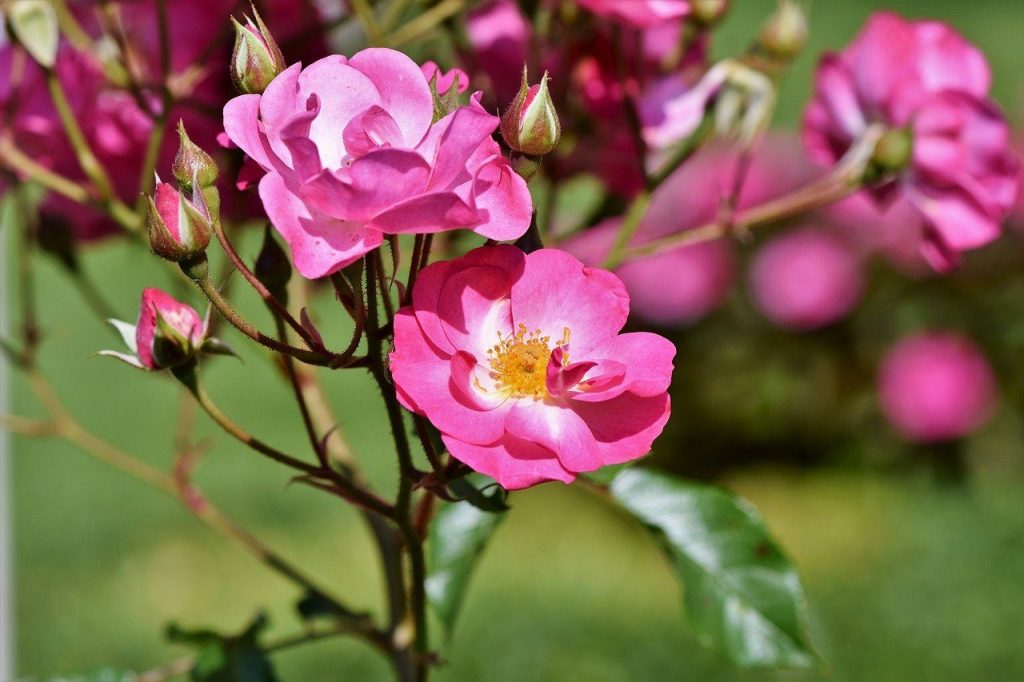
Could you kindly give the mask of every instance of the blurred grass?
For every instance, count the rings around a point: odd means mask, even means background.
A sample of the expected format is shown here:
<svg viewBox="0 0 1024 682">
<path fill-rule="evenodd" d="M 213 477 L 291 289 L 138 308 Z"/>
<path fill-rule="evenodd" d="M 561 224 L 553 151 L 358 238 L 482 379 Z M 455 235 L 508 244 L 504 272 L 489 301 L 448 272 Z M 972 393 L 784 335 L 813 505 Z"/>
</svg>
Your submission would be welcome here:
<svg viewBox="0 0 1024 682">
<path fill-rule="evenodd" d="M 738 673 L 688 636 L 671 574 L 651 544 L 582 491 L 551 485 L 512 496 L 514 510 L 484 559 L 454 639 L 443 651 L 451 662 L 436 675 L 441 681 L 810 680 L 1024 680 L 1024 653 L 1018 644 L 1024 628 L 1024 515 L 1020 459 L 992 466 L 1000 457 L 983 434 L 972 446 L 976 475 L 964 490 L 913 476 L 825 470 L 796 474 L 787 470 L 754 469 L 723 481 L 755 502 L 801 567 L 808 588 L 816 637 L 832 668 L 820 674 Z M 291 607 L 297 591 L 192 520 L 173 500 L 161 498 L 63 443 L 16 438 L 14 459 L 18 670 L 21 675 L 83 671 L 108 665 L 141 670 L 184 654 L 161 639 L 167 621 L 237 630 L 261 607 L 269 610 L 274 634 L 293 633 L 299 625 Z M 198 480 L 210 497 L 278 550 L 309 568 L 356 606 L 379 609 L 381 592 L 367 539 L 354 513 L 315 491 L 285 484 L 281 470 L 235 445 L 200 418 L 199 436 L 211 437 L 216 446 L 199 468 Z M 168 466 L 179 390 L 167 379 L 144 375 L 91 354 L 119 343 L 84 308 L 68 281 L 46 261 L 39 270 L 46 344 L 41 362 L 78 419 L 119 445 L 163 469 Z M 244 364 L 222 358 L 208 365 L 207 381 L 214 396 L 233 417 L 269 441 L 298 453 L 305 445 L 297 415 L 262 354 L 229 331 L 226 336 L 243 352 Z M 986 50 L 994 65 L 996 97 L 1020 116 L 1020 73 L 1024 63 L 1024 5 L 990 0 L 970 2 L 891 2 L 884 5 L 909 14 L 946 18 Z M 342 426 L 375 483 L 388 488 L 396 475 L 383 421 L 367 378 L 359 372 L 331 373 L 328 383 Z M 811 45 L 783 85 L 779 121 L 793 125 L 805 101 L 816 52 L 844 44 L 876 3 L 815 0 Z M 372 651 L 357 643 L 337 641 L 282 654 L 276 658 L 285 681 L 387 680 L 388 670 Z M 111 244 L 94 250 L 84 259 L 123 318 L 133 319 L 142 286 L 175 286 L 167 271 L 137 250 Z M 770 6 L 768 2 L 737 2 L 715 45 L 720 52 L 738 50 Z M 13 380 L 15 410 L 24 415 L 38 412 L 18 378 Z M 330 338 L 344 338 L 328 299 L 317 306 Z M 258 320 L 267 320 L 254 298 L 238 287 L 243 309 Z M 242 251 L 252 255 L 257 243 L 250 239 Z"/>
</svg>

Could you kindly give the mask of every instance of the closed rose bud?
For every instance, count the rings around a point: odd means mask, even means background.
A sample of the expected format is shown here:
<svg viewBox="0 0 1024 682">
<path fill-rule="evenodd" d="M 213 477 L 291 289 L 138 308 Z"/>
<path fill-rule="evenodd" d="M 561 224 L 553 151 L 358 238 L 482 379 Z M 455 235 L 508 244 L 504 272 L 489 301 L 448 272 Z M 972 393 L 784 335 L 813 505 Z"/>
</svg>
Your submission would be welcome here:
<svg viewBox="0 0 1024 682">
<path fill-rule="evenodd" d="M 760 48 L 771 57 L 783 60 L 789 60 L 796 56 L 806 44 L 808 35 L 808 26 L 804 11 L 792 0 L 781 0 L 775 12 L 766 20 L 761 29 L 758 42 Z"/>
<path fill-rule="evenodd" d="M 193 179 L 198 187 L 203 188 L 214 186 L 218 176 L 218 167 L 210 155 L 190 140 L 183 123 L 179 119 L 178 128 L 180 143 L 172 168 L 172 172 L 180 187 L 190 192 L 193 188 Z"/>
<path fill-rule="evenodd" d="M 193 308 L 176 300 L 161 290 L 147 287 L 142 294 L 138 319 L 136 325 L 111 319 L 132 354 L 113 351 L 101 351 L 102 355 L 115 357 L 135 367 L 146 370 L 160 370 L 181 366 L 194 358 L 210 342 L 206 338 L 207 324 Z"/>
<path fill-rule="evenodd" d="M 206 200 L 197 180 L 193 183 L 191 200 L 167 183 L 157 181 L 155 196 L 148 198 L 147 231 L 151 248 L 154 254 L 172 262 L 180 262 L 203 252 L 209 243 L 212 232 L 212 217 Z"/>
<path fill-rule="evenodd" d="M 502 116 L 500 127 L 503 138 L 512 150 L 531 156 L 541 156 L 550 152 L 558 144 L 561 132 L 559 118 L 551 98 L 548 86 L 549 77 L 546 71 L 539 85 L 528 86 L 527 72 L 524 67 L 520 90 L 515 99 Z"/>
<path fill-rule="evenodd" d="M 728 11 L 729 7 L 729 0 L 691 0 L 691 7 L 690 18 L 703 27 L 709 27 L 715 25 L 724 18 Z"/>
<path fill-rule="evenodd" d="M 277 44 L 256 10 L 252 8 L 255 21 L 247 16 L 245 26 L 231 18 L 236 32 L 236 37 L 230 69 L 231 77 L 236 89 L 244 94 L 262 94 L 273 79 L 287 67 L 284 58 Z"/>
</svg>

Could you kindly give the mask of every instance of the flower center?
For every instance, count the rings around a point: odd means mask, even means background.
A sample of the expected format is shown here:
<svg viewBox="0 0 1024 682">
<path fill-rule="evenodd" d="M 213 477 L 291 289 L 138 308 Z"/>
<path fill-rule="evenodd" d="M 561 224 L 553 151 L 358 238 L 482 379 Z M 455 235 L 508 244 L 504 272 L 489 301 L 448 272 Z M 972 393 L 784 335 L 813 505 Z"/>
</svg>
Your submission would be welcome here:
<svg viewBox="0 0 1024 682">
<path fill-rule="evenodd" d="M 498 343 L 488 350 L 488 360 L 499 390 L 507 392 L 511 397 L 518 398 L 528 397 L 543 398 L 547 396 L 547 369 L 551 355 L 550 337 L 542 335 L 542 330 L 529 331 L 524 324 L 520 324 L 513 335 L 505 337 L 498 331 Z M 567 347 L 569 339 L 569 329 L 565 327 L 560 345 Z M 568 354 L 566 351 L 562 360 L 563 365 L 568 363 Z"/>
</svg>

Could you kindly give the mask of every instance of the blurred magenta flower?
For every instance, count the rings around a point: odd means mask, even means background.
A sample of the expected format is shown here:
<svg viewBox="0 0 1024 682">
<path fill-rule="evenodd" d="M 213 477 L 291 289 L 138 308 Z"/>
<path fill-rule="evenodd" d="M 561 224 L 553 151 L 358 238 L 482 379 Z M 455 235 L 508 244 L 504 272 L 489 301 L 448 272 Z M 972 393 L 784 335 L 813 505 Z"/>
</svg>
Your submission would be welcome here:
<svg viewBox="0 0 1024 682">
<path fill-rule="evenodd" d="M 983 54 L 950 27 L 935 21 L 907 21 L 892 13 L 876 13 L 844 52 L 825 55 L 818 67 L 815 95 L 805 114 L 804 140 L 814 159 L 826 164 L 834 163 L 872 123 L 882 123 L 889 131 L 874 158 L 883 169 L 898 172 L 898 178 L 872 191 L 880 202 L 904 195 L 925 221 L 921 251 L 933 268 L 945 271 L 957 264 L 959 252 L 984 245 L 995 239 L 1015 197 L 1017 166 L 1009 151 L 1009 131 L 1003 116 L 988 98 L 991 76 Z"/>
<path fill-rule="evenodd" d="M 692 324 L 722 304 L 729 295 L 735 276 L 735 259 L 731 240 L 724 239 L 667 250 L 657 255 L 628 260 L 616 270 L 631 294 L 633 314 L 648 321 L 667 326 Z M 646 215 L 629 245 L 635 246 L 716 220 L 723 198 L 730 192 L 736 172 L 736 153 L 723 144 L 713 144 L 690 159 L 654 194 Z M 802 185 L 813 173 L 789 137 L 767 137 L 754 152 L 737 204 L 740 209 L 753 206 L 786 193 Z M 616 218 L 605 221 L 566 242 L 563 247 L 590 265 L 600 264 L 608 255 L 622 221 Z"/>
<path fill-rule="evenodd" d="M 753 302 L 764 315 L 779 326 L 798 331 L 817 329 L 837 321 L 849 313 L 860 300 L 864 283 L 858 256 L 842 238 L 815 226 L 784 234 L 774 238 L 761 247 L 750 265 L 749 282 Z"/>
<path fill-rule="evenodd" d="M 680 19 L 690 13 L 691 9 L 689 0 L 579 0 L 579 4 L 596 14 L 609 17 L 635 27 L 650 27 Z"/>
<path fill-rule="evenodd" d="M 565 252 L 545 248 L 527 255 L 512 246 L 481 247 L 456 260 L 432 264 L 421 273 L 413 292 L 413 304 L 396 314 L 391 370 L 400 400 L 409 409 L 425 416 L 439 429 L 452 456 L 511 490 L 550 480 L 573 481 L 576 474 L 635 459 L 647 453 L 669 417 L 668 391 L 675 348 L 671 342 L 650 332 L 619 334 L 628 314 L 629 298 L 620 280 L 608 271 L 587 267 Z"/>
<path fill-rule="evenodd" d="M 472 50 L 470 58 L 476 70 L 486 74 L 495 100 L 501 108 L 507 106 L 515 96 L 519 88 L 522 70 L 527 62 L 529 45 L 532 34 L 532 27 L 523 15 L 517 2 L 510 0 L 492 0 L 474 8 L 466 15 L 466 34 Z"/>
<path fill-rule="evenodd" d="M 879 398 L 884 414 L 902 435 L 911 440 L 929 442 L 953 439 L 967 435 L 986 423 L 995 410 L 997 399 L 996 382 L 991 368 L 982 352 L 967 337 L 951 332 L 918 333 L 904 338 L 888 351 L 882 362 L 878 377 Z"/>
<path fill-rule="evenodd" d="M 384 234 L 429 233 L 465 227 L 496 240 L 515 239 L 526 231 L 533 207 L 524 181 L 514 173 L 492 136 L 500 120 L 480 107 L 479 95 L 435 123 L 433 97 L 423 72 L 409 57 L 393 49 L 371 48 L 350 57 L 331 55 L 304 68 L 295 63 L 274 80 L 262 95 L 243 95 L 228 102 L 223 112 L 227 136 L 267 173 L 259 182 L 260 197 L 271 222 L 291 247 L 296 270 L 310 279 L 333 273 L 381 244 Z"/>
</svg>

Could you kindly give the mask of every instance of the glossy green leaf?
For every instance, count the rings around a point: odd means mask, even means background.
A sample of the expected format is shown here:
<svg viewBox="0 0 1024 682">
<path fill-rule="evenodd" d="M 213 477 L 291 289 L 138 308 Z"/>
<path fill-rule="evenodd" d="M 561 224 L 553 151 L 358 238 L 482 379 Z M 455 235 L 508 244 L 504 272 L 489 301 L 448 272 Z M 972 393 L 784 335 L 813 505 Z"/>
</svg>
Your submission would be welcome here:
<svg viewBox="0 0 1024 682">
<path fill-rule="evenodd" d="M 448 487 L 451 494 L 457 499 L 462 500 L 485 512 L 505 512 L 510 508 L 506 502 L 507 492 L 491 478 L 475 473 L 464 477 L 455 479 L 449 482 Z"/>
<path fill-rule="evenodd" d="M 504 514 L 486 512 L 465 501 L 447 505 L 438 513 L 432 526 L 428 549 L 428 576 L 426 587 L 428 599 L 450 634 L 453 627 L 476 564 L 491 537 L 504 518 Z"/>
<path fill-rule="evenodd" d="M 735 664 L 744 667 L 811 667 L 818 661 L 807 636 L 804 592 L 794 566 L 768 532 L 762 519 L 749 503 L 715 487 L 680 480 L 663 473 L 633 467 L 620 473 L 609 487 L 614 498 L 659 537 L 684 586 L 684 602 L 690 623 L 702 643 L 722 650 Z"/>
<path fill-rule="evenodd" d="M 58 19 L 52 3 L 47 0 L 14 0 L 5 7 L 8 15 L 8 23 L 16 39 L 39 65 L 49 68 L 54 65 L 58 47 L 59 38 Z"/>
<path fill-rule="evenodd" d="M 169 640 L 191 646 L 195 651 L 196 657 L 189 675 L 192 682 L 278 682 L 277 677 L 268 658 L 259 645 L 258 638 L 267 623 L 265 616 L 260 613 L 241 635 L 226 636 L 208 629 L 186 630 L 172 624 L 166 632 Z"/>
</svg>

